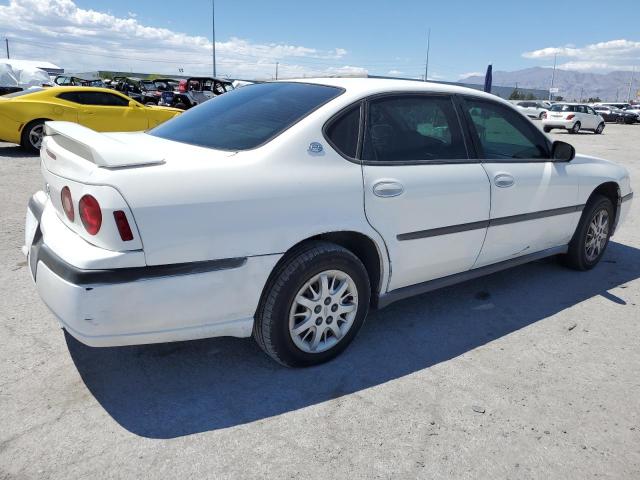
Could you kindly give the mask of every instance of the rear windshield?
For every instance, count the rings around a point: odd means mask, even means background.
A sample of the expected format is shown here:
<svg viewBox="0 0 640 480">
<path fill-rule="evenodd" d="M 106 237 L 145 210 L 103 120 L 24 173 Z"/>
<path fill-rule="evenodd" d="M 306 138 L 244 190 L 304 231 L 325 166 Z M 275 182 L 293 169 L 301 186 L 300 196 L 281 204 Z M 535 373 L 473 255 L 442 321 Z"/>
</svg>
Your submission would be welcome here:
<svg viewBox="0 0 640 480">
<path fill-rule="evenodd" d="M 551 108 L 551 111 L 558 112 L 573 112 L 577 111 L 575 105 L 554 104 Z"/>
<path fill-rule="evenodd" d="M 298 83 L 288 83 L 282 82 L 250 85 L 224 94 L 214 98 L 149 131 L 151 135 L 179 142 L 222 150 L 245 150 L 255 148 L 265 143 L 279 134 L 325 103 L 341 94 L 342 90 L 335 87 Z"/>
</svg>

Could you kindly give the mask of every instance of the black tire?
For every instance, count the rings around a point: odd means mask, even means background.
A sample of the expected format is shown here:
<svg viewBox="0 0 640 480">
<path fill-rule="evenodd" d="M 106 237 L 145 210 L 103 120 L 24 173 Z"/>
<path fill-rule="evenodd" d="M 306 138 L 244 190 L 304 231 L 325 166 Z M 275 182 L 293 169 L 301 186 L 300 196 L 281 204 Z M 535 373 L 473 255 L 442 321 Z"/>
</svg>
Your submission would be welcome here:
<svg viewBox="0 0 640 480">
<path fill-rule="evenodd" d="M 562 262 L 567 266 L 574 269 L 583 271 L 591 269 L 597 265 L 605 252 L 611 235 L 612 227 L 614 220 L 614 207 L 610 199 L 602 195 L 595 195 L 591 199 L 587 205 L 586 205 L 577 228 L 569 245 L 569 249 L 566 255 L 561 256 Z M 606 211 L 608 218 L 608 231 L 605 242 L 596 258 L 588 258 L 586 246 L 587 238 L 591 223 L 594 219 L 602 210 Z"/>
<path fill-rule="evenodd" d="M 577 134 L 579 133 L 581 128 L 581 124 L 580 122 L 576 122 L 570 130 L 569 128 L 569 133 L 572 134 Z"/>
<path fill-rule="evenodd" d="M 595 134 L 602 134 L 603 131 L 605 127 L 605 125 L 604 123 L 600 123 L 596 129 L 594 131 Z"/>
<path fill-rule="evenodd" d="M 253 335 L 259 345 L 268 355 L 281 364 L 290 367 L 304 367 L 323 363 L 334 358 L 344 350 L 356 336 L 362 325 L 368 312 L 371 292 L 368 274 L 362 262 L 350 251 L 336 244 L 319 241 L 314 241 L 302 245 L 291 253 L 274 271 L 269 279 L 255 317 Z M 329 349 L 319 353 L 305 352 L 294 343 L 289 328 L 289 315 L 297 294 L 304 284 L 318 274 L 327 270 L 339 270 L 349 275 L 356 286 L 358 300 L 355 318 L 350 328 L 338 342 Z"/>
<path fill-rule="evenodd" d="M 187 109 L 187 107 L 184 103 L 178 102 L 180 103 L 176 103 L 173 107 L 178 109 L 185 110 Z"/>
<path fill-rule="evenodd" d="M 538 117 L 538 121 L 539 119 L 540 121 L 543 120 L 544 116 L 545 118 L 545 113 L 543 112 L 541 112 Z"/>
<path fill-rule="evenodd" d="M 544 132 L 546 133 L 550 133 L 552 129 L 549 127 L 545 127 L 547 126 L 543 127 Z"/>
<path fill-rule="evenodd" d="M 39 148 L 34 145 L 31 140 L 31 132 L 38 128 L 42 128 L 46 120 L 42 119 L 38 119 L 30 122 L 23 128 L 21 135 L 21 139 L 20 143 L 21 147 L 29 152 L 37 154 L 39 152 Z"/>
</svg>

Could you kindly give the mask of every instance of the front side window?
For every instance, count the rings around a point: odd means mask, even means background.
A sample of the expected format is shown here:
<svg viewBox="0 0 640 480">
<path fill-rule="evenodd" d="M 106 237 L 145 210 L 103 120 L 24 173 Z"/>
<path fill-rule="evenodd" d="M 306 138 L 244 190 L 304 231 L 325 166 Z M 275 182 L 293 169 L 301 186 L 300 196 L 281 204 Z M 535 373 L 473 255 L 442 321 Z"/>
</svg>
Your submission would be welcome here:
<svg viewBox="0 0 640 480">
<path fill-rule="evenodd" d="M 399 95 L 380 98 L 370 101 L 368 106 L 362 158 L 366 161 L 382 162 L 467 160 L 467 154 L 460 126 L 451 98 L 445 96 Z"/>
<path fill-rule="evenodd" d="M 251 85 L 220 95 L 193 108 L 151 130 L 149 134 L 162 138 L 179 142 L 216 149 L 235 151 L 255 148 L 275 137 L 322 105 L 341 94 L 343 89 L 330 86 L 292 82 L 278 82 Z"/>
<path fill-rule="evenodd" d="M 484 158 L 488 159 L 508 161 L 510 159 L 549 159 L 549 149 L 545 137 L 526 119 L 510 108 L 495 102 L 471 98 L 467 98 L 465 102 L 484 153 Z"/>
<path fill-rule="evenodd" d="M 85 105 L 100 106 L 115 106 L 124 107 L 129 105 L 129 100 L 126 99 L 114 94 L 99 92 L 73 92 L 75 95 L 74 99 L 69 98 L 69 100 Z"/>
</svg>

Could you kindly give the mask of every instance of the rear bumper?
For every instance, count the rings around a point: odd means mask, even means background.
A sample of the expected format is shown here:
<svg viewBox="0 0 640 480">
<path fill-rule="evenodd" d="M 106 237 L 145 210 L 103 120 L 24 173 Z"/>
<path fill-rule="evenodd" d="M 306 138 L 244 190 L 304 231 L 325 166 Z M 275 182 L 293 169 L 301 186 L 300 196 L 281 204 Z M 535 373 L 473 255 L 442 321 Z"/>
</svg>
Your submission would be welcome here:
<svg viewBox="0 0 640 480">
<path fill-rule="evenodd" d="M 247 337 L 251 335 L 255 310 L 268 276 L 280 255 L 229 259 L 158 266 L 90 269 L 79 268 L 61 257 L 47 242 L 47 221 L 54 220 L 45 214 L 32 201 L 27 214 L 38 223 L 34 228 L 25 228 L 34 231 L 32 240 L 27 240 L 26 252 L 31 273 L 39 295 L 65 329 L 78 340 L 90 346 L 102 347 L 178 341 L 221 336 Z"/>
<path fill-rule="evenodd" d="M 558 119 L 560 120 L 543 120 L 543 127 L 555 129 L 571 129 L 577 121 L 575 120 L 564 120 Z"/>
</svg>

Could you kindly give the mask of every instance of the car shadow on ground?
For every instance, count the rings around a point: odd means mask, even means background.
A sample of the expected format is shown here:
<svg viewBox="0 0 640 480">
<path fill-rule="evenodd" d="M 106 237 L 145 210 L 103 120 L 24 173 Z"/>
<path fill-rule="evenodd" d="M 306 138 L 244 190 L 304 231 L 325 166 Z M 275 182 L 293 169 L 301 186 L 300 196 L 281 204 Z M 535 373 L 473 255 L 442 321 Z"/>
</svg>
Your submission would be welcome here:
<svg viewBox="0 0 640 480">
<path fill-rule="evenodd" d="M 3 157 L 14 158 L 25 157 L 33 157 L 37 155 L 27 151 L 21 147 L 17 145 L 2 143 L 4 144 L 0 144 L 0 156 Z"/>
<path fill-rule="evenodd" d="M 220 338 L 177 343 L 115 348 L 90 348 L 66 335 L 70 354 L 85 384 L 105 410 L 124 428 L 138 435 L 153 438 L 170 438 L 234 426 L 289 412 L 384 383 L 448 360 L 555 314 L 592 297 L 601 295 L 616 308 L 626 305 L 626 300 L 608 291 L 640 277 L 640 250 L 611 241 L 604 260 L 591 272 L 577 272 L 564 268 L 552 259 L 537 262 L 403 301 L 371 314 L 357 339 L 340 357 L 325 365 L 304 369 L 289 369 L 280 366 L 263 354 L 251 339 Z M 569 334 L 568 325 L 558 327 L 558 335 Z"/>
</svg>

